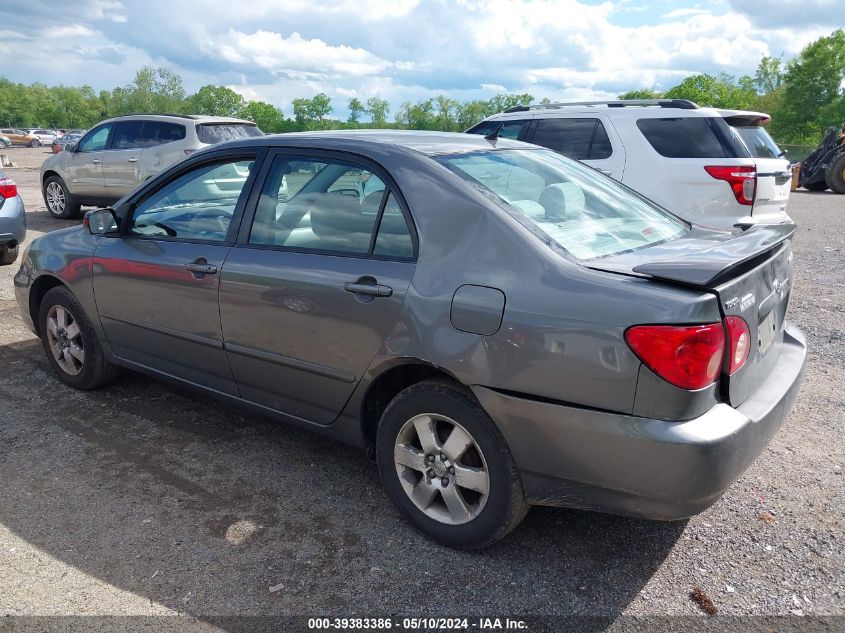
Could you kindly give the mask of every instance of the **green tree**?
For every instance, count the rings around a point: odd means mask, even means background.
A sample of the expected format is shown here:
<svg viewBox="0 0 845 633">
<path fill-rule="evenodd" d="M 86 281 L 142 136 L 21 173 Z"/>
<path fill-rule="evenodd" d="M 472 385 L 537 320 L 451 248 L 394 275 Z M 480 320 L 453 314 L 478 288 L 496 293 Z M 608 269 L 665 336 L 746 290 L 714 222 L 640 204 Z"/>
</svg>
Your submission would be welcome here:
<svg viewBox="0 0 845 633">
<path fill-rule="evenodd" d="M 754 85 L 758 92 L 765 94 L 774 92 L 780 87 L 783 78 L 782 67 L 782 61 L 780 57 L 777 58 L 768 56 L 762 57 L 754 76 Z"/>
<path fill-rule="evenodd" d="M 618 95 L 618 99 L 623 100 L 644 100 L 659 99 L 663 97 L 663 93 L 659 91 L 649 88 L 642 88 L 638 89 L 630 90 L 622 94 Z"/>
<path fill-rule="evenodd" d="M 670 99 L 684 99 L 692 101 L 701 106 L 706 106 L 730 109 L 748 109 L 755 101 L 757 94 L 749 84 L 750 80 L 744 80 L 742 85 L 736 83 L 731 75 L 723 74 L 716 76 L 706 74 L 701 74 L 688 77 L 679 84 L 666 92 L 664 97 Z"/>
<path fill-rule="evenodd" d="M 207 85 L 202 87 L 193 95 L 189 99 L 190 106 L 195 114 L 222 116 L 235 116 L 245 107 L 245 101 L 242 96 L 230 88 L 219 85 Z"/>
<path fill-rule="evenodd" d="M 387 127 L 387 117 L 390 111 L 390 106 L 387 100 L 374 96 L 366 100 L 366 112 L 370 115 L 372 127 L 379 128 Z"/>
<path fill-rule="evenodd" d="M 331 104 L 331 100 L 326 94 L 321 92 L 314 96 L 311 100 L 310 110 L 312 116 L 316 121 L 320 129 L 324 129 L 326 127 L 324 122 L 326 117 L 333 112 L 333 108 Z"/>
<path fill-rule="evenodd" d="M 845 31 L 838 29 L 829 36 L 820 38 L 805 47 L 798 56 L 788 63 L 783 78 L 783 110 L 776 128 L 782 135 L 779 140 L 784 141 L 815 143 L 829 125 L 841 125 L 842 121 L 831 118 L 838 116 L 839 109 L 837 103 L 842 97 L 842 85 L 845 80 Z"/>
<path fill-rule="evenodd" d="M 459 104 L 458 102 L 443 95 L 440 95 L 435 98 L 434 103 L 436 110 L 436 114 L 434 124 L 435 128 L 442 131 L 453 131 L 457 129 L 456 115 L 457 115 Z"/>
<path fill-rule="evenodd" d="M 248 101 L 240 110 L 237 114 L 241 117 L 254 122 L 260 129 L 266 133 L 274 133 L 283 131 L 283 119 L 281 111 L 271 104 L 260 101 Z"/>
<path fill-rule="evenodd" d="M 365 112 L 365 106 L 357 97 L 349 99 L 347 106 L 349 113 L 348 122 L 356 127 L 359 125 L 362 114 Z"/>
</svg>

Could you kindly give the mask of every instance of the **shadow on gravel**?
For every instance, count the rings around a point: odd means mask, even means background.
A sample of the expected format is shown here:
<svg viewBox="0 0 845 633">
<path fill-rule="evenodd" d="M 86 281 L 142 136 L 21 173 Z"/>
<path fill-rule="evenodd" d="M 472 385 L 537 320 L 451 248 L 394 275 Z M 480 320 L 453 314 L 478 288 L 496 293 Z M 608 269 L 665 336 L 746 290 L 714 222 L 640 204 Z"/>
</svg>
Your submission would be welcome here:
<svg viewBox="0 0 845 633">
<path fill-rule="evenodd" d="M 177 610 L 198 616 L 288 614 L 445 616 L 456 615 L 618 615 L 656 571 L 684 530 L 684 523 L 655 523 L 580 511 L 534 508 L 516 531 L 496 546 L 480 552 L 455 552 L 434 545 L 404 523 L 382 493 L 375 466 L 360 451 L 284 426 L 136 374 L 127 373 L 109 389 L 83 394 L 64 387 L 52 375 L 37 340 L 0 347 L 0 397 L 6 405 L 0 432 L 0 522 L 31 545 L 101 581 Z M 107 595 L 88 607 L 96 613 L 120 611 Z M 68 597 L 69 610 L 81 604 Z M 65 595 L 60 577 L 54 587 Z"/>
</svg>

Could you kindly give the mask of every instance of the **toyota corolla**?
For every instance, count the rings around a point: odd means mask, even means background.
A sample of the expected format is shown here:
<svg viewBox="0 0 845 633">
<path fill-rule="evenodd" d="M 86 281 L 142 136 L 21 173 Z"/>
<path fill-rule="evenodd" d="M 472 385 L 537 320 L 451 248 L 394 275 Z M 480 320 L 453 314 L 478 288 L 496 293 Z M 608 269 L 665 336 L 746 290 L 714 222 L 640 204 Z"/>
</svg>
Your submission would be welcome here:
<svg viewBox="0 0 845 633">
<path fill-rule="evenodd" d="M 800 385 L 807 350 L 802 334 L 785 319 L 792 281 L 791 223 L 720 232 L 688 224 L 599 172 L 546 149 L 490 136 L 412 132 L 360 131 L 247 138 L 201 151 L 137 188 L 111 208 L 88 212 L 82 225 L 34 239 L 15 278 L 17 300 L 60 380 L 77 389 L 102 388 L 122 367 L 181 383 L 278 419 L 360 446 L 374 456 L 387 494 L 412 525 L 442 544 L 464 548 L 487 546 L 515 528 L 531 504 L 567 506 L 665 520 L 687 517 L 708 508 L 761 452 L 785 419 Z"/>
</svg>

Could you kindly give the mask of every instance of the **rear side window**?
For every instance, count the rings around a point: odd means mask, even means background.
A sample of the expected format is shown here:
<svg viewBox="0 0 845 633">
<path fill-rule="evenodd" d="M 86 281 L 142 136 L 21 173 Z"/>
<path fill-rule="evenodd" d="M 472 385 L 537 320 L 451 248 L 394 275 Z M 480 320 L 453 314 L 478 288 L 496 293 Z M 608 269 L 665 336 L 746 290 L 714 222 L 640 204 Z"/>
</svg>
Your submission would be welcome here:
<svg viewBox="0 0 845 633">
<path fill-rule="evenodd" d="M 202 124 L 197 126 L 197 135 L 200 142 L 208 144 L 214 144 L 220 142 L 265 135 L 256 125 L 240 124 Z"/>
<path fill-rule="evenodd" d="M 185 126 L 179 124 L 162 121 L 144 121 L 143 143 L 145 147 L 151 147 L 185 139 L 186 134 Z"/>
<path fill-rule="evenodd" d="M 682 117 L 678 118 L 658 118 L 638 119 L 637 126 L 654 149 L 665 158 L 726 158 L 749 157 L 747 150 L 739 143 L 737 143 L 729 127 L 722 118 L 708 117 Z"/>
<path fill-rule="evenodd" d="M 764 128 L 757 126 L 732 126 L 734 130 L 754 158 L 779 158 L 782 154 L 781 150 Z"/>
<path fill-rule="evenodd" d="M 551 118 L 539 120 L 535 132 L 531 141 L 535 144 L 554 150 L 577 160 L 591 160 L 604 159 L 610 157 L 612 153 L 612 147 L 605 128 L 600 120 L 593 118 Z"/>
<path fill-rule="evenodd" d="M 482 135 L 487 135 L 494 131 L 500 124 L 502 127 L 498 134 L 499 138 L 513 139 L 514 140 L 518 139 L 523 129 L 529 120 L 508 120 L 506 121 L 485 121 L 468 130 L 467 133 Z"/>
</svg>

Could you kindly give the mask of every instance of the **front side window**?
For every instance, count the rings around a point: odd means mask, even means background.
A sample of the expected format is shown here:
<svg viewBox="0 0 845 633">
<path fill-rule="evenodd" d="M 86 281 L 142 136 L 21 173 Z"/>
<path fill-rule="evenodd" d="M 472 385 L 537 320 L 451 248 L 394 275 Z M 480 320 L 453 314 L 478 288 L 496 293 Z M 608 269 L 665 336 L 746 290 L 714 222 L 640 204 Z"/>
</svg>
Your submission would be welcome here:
<svg viewBox="0 0 845 633">
<path fill-rule="evenodd" d="M 177 240 L 204 240 L 212 242 L 225 242 L 234 212 L 253 165 L 253 160 L 240 159 L 235 161 L 220 162 L 200 166 L 165 185 L 138 205 L 134 211 L 129 233 L 140 236 Z"/>
<path fill-rule="evenodd" d="M 550 246 L 563 249 L 579 260 L 587 260 L 639 249 L 678 237 L 689 230 L 683 221 L 591 169 L 549 150 L 501 150 L 444 155 L 435 159 L 503 206 L 517 219 Z"/>
<path fill-rule="evenodd" d="M 467 133 L 476 134 L 484 136 L 488 135 L 501 125 L 502 126 L 497 136 L 501 138 L 517 140 L 519 137 L 524 127 L 530 121 L 526 120 L 513 120 L 499 121 L 493 120 L 480 123 L 467 131 Z"/>
<path fill-rule="evenodd" d="M 408 252 L 406 240 L 410 243 L 410 234 L 400 208 L 391 194 L 386 200 L 387 188 L 383 180 L 373 172 L 341 161 L 311 160 L 304 158 L 279 156 L 274 159 L 259 201 L 249 238 L 250 244 L 335 253 L 408 257 L 413 256 L 413 245 Z M 381 220 L 385 237 L 378 249 L 372 250 L 373 235 Z"/>
<path fill-rule="evenodd" d="M 609 158 L 612 153 L 612 147 L 605 128 L 600 120 L 595 118 L 548 118 L 539 120 L 531 142 L 538 145 L 552 149 L 577 160 L 596 160 Z"/>
<path fill-rule="evenodd" d="M 100 127 L 96 128 L 90 132 L 81 140 L 77 149 L 78 152 L 89 152 L 105 150 L 111 128 L 111 123 Z"/>
</svg>

